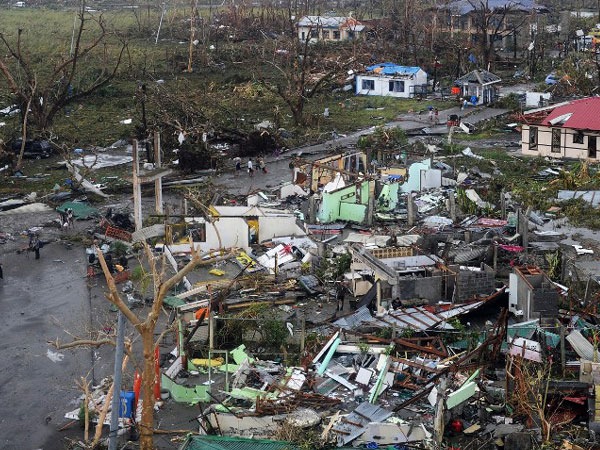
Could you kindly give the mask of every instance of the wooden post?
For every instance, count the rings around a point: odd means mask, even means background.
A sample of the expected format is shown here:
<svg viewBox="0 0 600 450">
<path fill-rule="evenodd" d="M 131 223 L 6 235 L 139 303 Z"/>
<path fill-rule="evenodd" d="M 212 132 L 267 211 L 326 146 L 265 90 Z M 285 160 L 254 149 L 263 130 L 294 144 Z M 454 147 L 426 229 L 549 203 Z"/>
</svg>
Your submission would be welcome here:
<svg viewBox="0 0 600 450">
<path fill-rule="evenodd" d="M 305 319 L 303 316 L 301 319 L 301 325 L 300 344 L 300 354 L 302 355 L 305 349 Z"/>
<path fill-rule="evenodd" d="M 155 209 L 157 214 L 163 214 L 163 207 L 162 184 L 162 177 L 159 176 L 155 181 Z M 155 131 L 154 134 L 154 155 L 155 169 L 159 169 L 162 167 L 161 152 L 160 134 Z"/>
<path fill-rule="evenodd" d="M 440 449 L 442 444 L 444 432 L 444 427 L 445 423 L 444 416 L 445 391 L 447 382 L 445 376 L 440 379 L 437 389 L 438 389 L 437 395 L 436 408 L 434 418 L 434 444 L 435 448 Z"/>
<path fill-rule="evenodd" d="M 141 186 L 139 180 L 139 164 L 138 141 L 134 139 L 132 143 L 133 169 L 132 177 L 133 187 L 134 215 L 135 230 L 138 231 L 143 227 L 142 216 L 142 209 Z"/>
<path fill-rule="evenodd" d="M 410 227 L 414 226 L 415 218 L 415 210 L 414 212 L 415 207 L 413 199 L 412 193 L 408 192 L 407 203 L 407 212 L 408 218 L 407 216 L 408 226 Z"/>
<path fill-rule="evenodd" d="M 456 203 L 454 193 L 455 192 L 451 191 L 448 198 L 449 202 L 449 209 L 450 217 L 454 224 L 455 221 L 456 222 L 457 217 L 456 216 Z"/>
<path fill-rule="evenodd" d="M 562 376 L 565 377 L 566 369 L 566 358 L 565 337 L 565 328 L 561 323 L 560 325 L 560 342 L 561 362 Z"/>
</svg>

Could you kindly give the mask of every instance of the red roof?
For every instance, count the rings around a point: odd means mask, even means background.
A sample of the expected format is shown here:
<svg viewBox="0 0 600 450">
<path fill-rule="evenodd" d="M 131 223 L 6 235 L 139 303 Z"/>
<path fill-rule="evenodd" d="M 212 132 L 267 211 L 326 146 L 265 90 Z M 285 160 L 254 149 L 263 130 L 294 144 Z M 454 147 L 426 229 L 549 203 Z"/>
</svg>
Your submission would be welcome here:
<svg viewBox="0 0 600 450">
<path fill-rule="evenodd" d="M 558 106 L 551 111 L 545 119 L 540 122 L 541 125 L 560 127 L 559 126 L 573 129 L 590 130 L 595 130 L 600 131 L 600 97 L 590 97 L 577 100 Z"/>
</svg>

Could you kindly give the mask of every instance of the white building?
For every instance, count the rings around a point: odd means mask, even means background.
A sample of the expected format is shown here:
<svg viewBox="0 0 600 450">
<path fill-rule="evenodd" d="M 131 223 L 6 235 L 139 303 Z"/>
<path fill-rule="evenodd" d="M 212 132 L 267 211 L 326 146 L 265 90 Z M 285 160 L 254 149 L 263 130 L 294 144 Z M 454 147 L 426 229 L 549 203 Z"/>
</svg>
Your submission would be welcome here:
<svg viewBox="0 0 600 450">
<path fill-rule="evenodd" d="M 296 24 L 299 41 L 305 42 L 308 38 L 311 42 L 324 41 L 347 41 L 361 38 L 364 34 L 367 27 L 352 17 L 305 16 Z"/>
<path fill-rule="evenodd" d="M 367 73 L 355 76 L 356 85 L 355 90 L 356 94 L 380 96 L 388 96 L 404 98 L 408 98 L 412 97 L 416 94 L 426 93 L 428 75 L 422 68 L 415 67 L 402 66 L 387 62 L 367 67 Z"/>
<path fill-rule="evenodd" d="M 522 153 L 526 155 L 555 158 L 586 159 L 598 162 L 598 143 L 600 135 L 600 97 L 590 97 L 523 112 L 522 118 Z"/>
</svg>

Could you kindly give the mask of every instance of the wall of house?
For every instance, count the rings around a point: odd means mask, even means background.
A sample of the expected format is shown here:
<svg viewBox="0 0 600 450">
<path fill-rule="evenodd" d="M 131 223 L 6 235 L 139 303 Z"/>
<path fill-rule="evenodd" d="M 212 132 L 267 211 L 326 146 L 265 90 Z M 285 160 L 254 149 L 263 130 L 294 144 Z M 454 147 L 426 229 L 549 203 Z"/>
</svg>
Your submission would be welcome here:
<svg viewBox="0 0 600 450">
<path fill-rule="evenodd" d="M 356 39 L 362 36 L 363 31 L 356 31 L 346 27 L 338 29 L 337 28 L 313 27 L 307 27 L 297 26 L 298 34 L 298 40 L 304 41 L 313 31 L 317 32 L 317 38 L 311 38 L 311 41 L 344 41 L 352 39 Z M 335 34 L 335 32 L 339 32 L 339 39 Z"/>
<path fill-rule="evenodd" d="M 494 292 L 495 288 L 495 271 L 490 267 L 484 264 L 478 271 L 464 269 L 460 269 L 456 281 L 456 295 L 455 300 L 457 303 L 461 303 L 478 295 L 488 295 Z"/>
<path fill-rule="evenodd" d="M 411 164 L 408 170 L 407 180 L 400 186 L 400 191 L 404 193 L 421 190 L 421 171 L 427 171 L 431 169 L 431 159 L 427 159 L 422 161 Z M 427 179 L 427 176 L 424 177 Z"/>
<path fill-rule="evenodd" d="M 198 243 L 202 251 L 206 251 L 221 248 L 237 247 L 246 249 L 249 248 L 248 233 L 248 227 L 244 218 L 232 217 L 222 217 L 215 221 L 213 226 L 209 223 L 206 224 L 206 242 Z M 221 246 L 218 245 L 221 241 Z M 219 235 L 221 240 L 219 242 Z"/>
<path fill-rule="evenodd" d="M 511 281 L 510 290 L 514 289 L 513 280 L 516 280 L 517 305 L 517 309 L 523 311 L 523 316 L 519 319 L 523 321 L 539 318 L 540 314 L 545 317 L 553 316 L 558 313 L 558 305 L 559 295 L 551 282 L 545 274 L 527 275 L 525 279 L 520 273 L 516 273 L 516 277 L 511 277 Z"/>
<path fill-rule="evenodd" d="M 400 98 L 411 98 L 414 94 L 415 86 L 427 85 L 427 73 L 420 69 L 414 76 L 384 76 L 368 74 L 357 75 L 355 79 L 355 93 L 359 95 L 388 96 Z M 404 91 L 398 92 L 390 91 L 389 86 L 390 81 L 400 81 L 404 82 Z M 372 80 L 374 83 L 374 90 L 363 89 L 362 84 L 362 80 Z"/>
<path fill-rule="evenodd" d="M 388 96 L 400 98 L 410 98 L 414 91 L 414 86 L 419 85 L 415 80 L 374 75 L 356 75 L 356 85 L 355 90 L 357 95 Z M 404 81 L 404 91 L 400 92 L 394 92 L 389 90 L 389 85 L 390 81 Z M 371 90 L 362 88 L 362 80 L 372 80 L 374 83 L 374 89 Z"/>
<path fill-rule="evenodd" d="M 442 276 L 437 275 L 435 276 L 418 278 L 410 276 L 402 277 L 398 277 L 398 284 L 393 287 L 392 294 L 392 298 L 398 297 L 402 300 L 425 299 L 429 304 L 434 304 L 440 301 L 443 295 L 442 290 Z"/>
<path fill-rule="evenodd" d="M 360 223 L 364 221 L 367 217 L 367 205 L 369 197 L 369 182 L 364 182 L 357 185 L 348 186 L 332 192 L 322 194 L 321 204 L 318 209 L 317 218 L 321 223 L 330 223 L 339 220 Z"/>
<path fill-rule="evenodd" d="M 398 203 L 398 199 L 399 183 L 390 183 L 388 184 L 384 184 L 381 188 L 380 194 L 379 194 L 376 207 L 378 211 L 391 211 L 395 209 Z"/>
<path fill-rule="evenodd" d="M 272 239 L 275 237 L 292 236 L 305 236 L 306 234 L 304 230 L 297 225 L 295 216 L 287 216 L 279 215 L 275 216 L 259 217 L 259 242 L 261 242 Z"/>
<path fill-rule="evenodd" d="M 531 318 L 539 317 L 540 312 L 543 317 L 552 317 L 558 315 L 558 309 L 559 295 L 555 288 L 548 279 L 545 279 L 541 285 L 534 290 L 533 295 L 532 310 L 530 314 Z"/>
<path fill-rule="evenodd" d="M 561 128 L 561 152 L 552 152 L 552 127 L 541 126 L 537 126 L 538 143 L 536 149 L 530 149 L 530 128 L 536 125 L 523 125 L 521 146 L 523 155 L 560 158 L 585 159 L 600 160 L 600 133 L 596 133 L 584 132 L 583 143 L 572 142 L 579 131 L 568 128 Z M 595 136 L 597 141 L 596 146 L 596 158 L 589 158 L 589 154 L 588 149 L 590 136 Z"/>
</svg>

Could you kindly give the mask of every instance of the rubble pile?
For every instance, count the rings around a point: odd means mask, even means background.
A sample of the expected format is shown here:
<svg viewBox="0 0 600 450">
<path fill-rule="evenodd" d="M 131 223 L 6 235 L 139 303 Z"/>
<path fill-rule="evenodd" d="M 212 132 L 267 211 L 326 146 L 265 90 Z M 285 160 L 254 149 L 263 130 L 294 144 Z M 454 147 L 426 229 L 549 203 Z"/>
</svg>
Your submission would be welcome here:
<svg viewBox="0 0 600 450">
<path fill-rule="evenodd" d="M 157 209 L 153 222 L 143 221 L 140 186 L 153 180 L 156 200 L 162 198 L 162 171 L 134 175 L 134 211 L 114 205 L 101 213 L 78 202 L 59 205 L 56 211 L 94 222 L 88 229 L 87 276 L 98 281 L 103 274 L 127 302 L 112 301 L 114 309 L 153 309 L 161 289 L 160 276 L 185 272 L 160 301 L 159 341 L 155 364 L 155 401 L 197 421 L 200 435 L 290 441 L 299 445 L 307 438 L 323 447 L 402 448 L 533 448 L 534 442 L 552 442 L 569 449 L 593 439 L 600 421 L 598 361 L 597 250 L 593 241 L 567 234 L 559 207 L 545 211 L 524 210 L 509 193 L 502 191 L 497 205 L 488 190 L 500 171 L 479 169 L 490 165 L 467 147 L 459 157 L 474 164 L 456 167 L 451 158 L 409 157 L 394 149 L 379 153 L 376 165 L 362 152 L 350 147 L 346 152 L 315 160 L 295 157 L 290 161 L 289 181 L 242 196 L 218 192 L 202 198 L 187 193 L 182 213 L 170 215 Z M 140 421 L 140 387 L 131 386 L 133 400 L 119 424 L 125 430 Z M 89 410 L 102 410 L 107 389 L 103 385 L 90 394 Z M 567 200 L 580 196 L 593 204 L 596 192 L 559 191 L 559 199 Z M 0 204 L 1 212 L 16 210 L 31 201 L 10 199 Z M 67 419 L 80 420 L 78 410 L 66 414 Z M 9 233 L 1 233 L 0 240 L 11 240 Z M 155 261 L 165 264 L 159 273 Z M 552 169 L 543 176 L 556 177 Z"/>
</svg>

